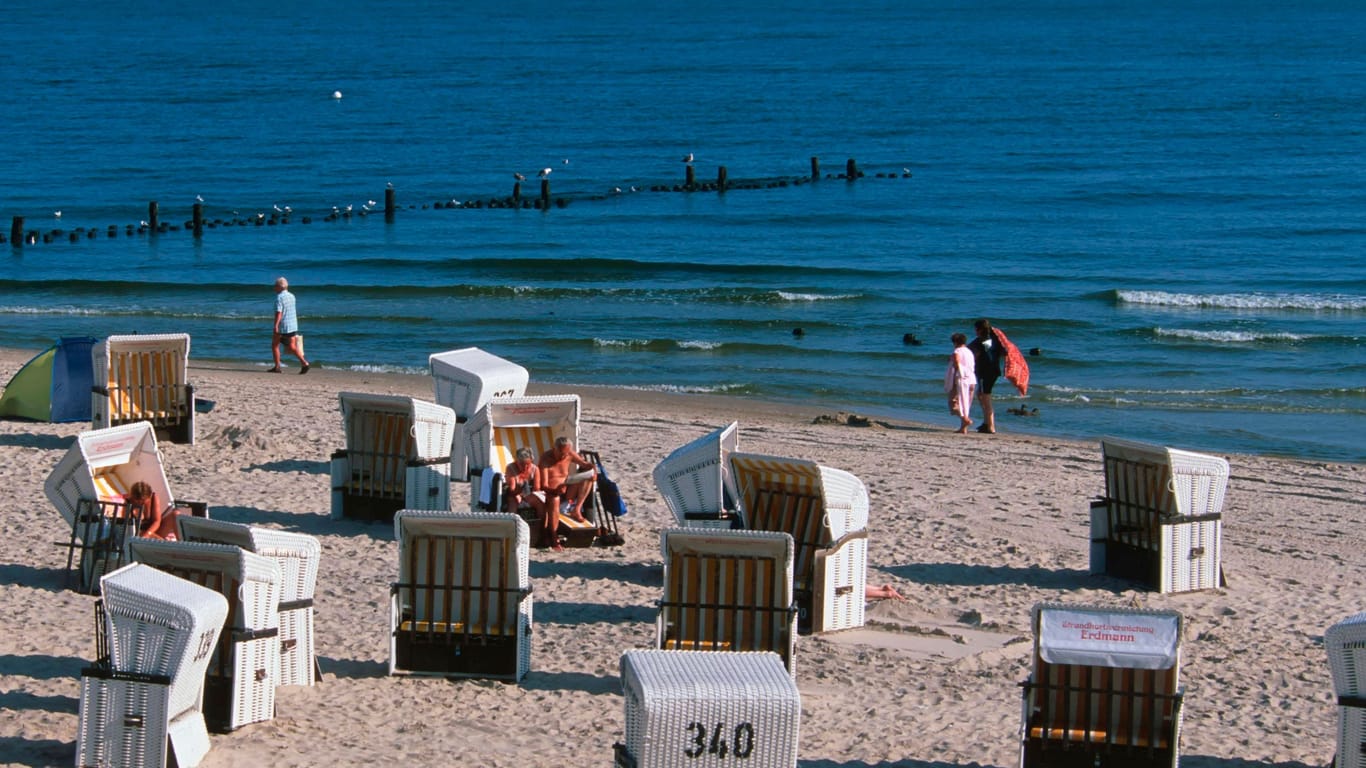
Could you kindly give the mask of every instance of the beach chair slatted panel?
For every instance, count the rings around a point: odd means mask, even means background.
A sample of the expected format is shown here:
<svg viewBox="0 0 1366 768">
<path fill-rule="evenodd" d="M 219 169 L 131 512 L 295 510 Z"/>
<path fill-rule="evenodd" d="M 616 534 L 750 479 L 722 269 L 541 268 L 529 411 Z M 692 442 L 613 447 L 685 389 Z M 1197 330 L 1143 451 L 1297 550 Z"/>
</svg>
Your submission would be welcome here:
<svg viewBox="0 0 1366 768">
<path fill-rule="evenodd" d="M 1335 624 L 1325 632 L 1324 643 L 1327 652 L 1336 698 L 1338 717 L 1338 732 L 1335 768 L 1366 768 L 1366 611 L 1347 618 Z"/>
<path fill-rule="evenodd" d="M 339 397 L 347 446 L 331 455 L 332 511 L 335 517 L 388 521 L 399 508 L 444 509 L 449 507 L 450 453 L 456 427 L 455 413 L 446 407 L 404 396 L 341 392 Z"/>
<path fill-rule="evenodd" d="M 672 529 L 661 534 L 665 565 L 664 593 L 657 622 L 657 645 L 662 650 L 771 651 L 778 654 L 789 671 L 795 668 L 796 609 L 792 600 L 792 538 L 785 533 Z"/>
<path fill-rule="evenodd" d="M 311 686 L 321 678 L 315 655 L 314 630 L 314 601 L 321 549 L 318 539 L 310 535 L 251 526 L 212 519 L 183 516 L 177 519 L 180 539 L 184 541 L 228 544 L 270 559 L 280 568 L 282 576 L 279 610 L 280 660 L 279 686 Z"/>
<path fill-rule="evenodd" d="M 482 677 L 520 681 L 530 669 L 532 606 L 529 573 L 529 529 L 521 517 L 497 513 L 460 513 L 402 510 L 395 516 L 395 534 L 399 544 L 399 580 L 391 587 L 390 648 L 390 674 Z"/>
<path fill-rule="evenodd" d="M 1021 737 L 1021 768 L 1036 766 L 1176 766 L 1179 758 L 1179 738 L 1183 693 L 1179 685 L 1179 649 L 1182 626 L 1181 615 L 1168 611 L 1138 610 L 1044 604 L 1034 610 L 1035 651 L 1032 676 L 1025 682 Z"/>
<path fill-rule="evenodd" d="M 799 629 L 804 633 L 831 631 L 864 625 L 864 590 L 866 582 L 868 495 L 862 482 L 852 474 L 809 461 L 731 452 L 730 461 L 747 529 L 786 532 L 794 539 L 794 590 L 799 610 Z"/>
<path fill-rule="evenodd" d="M 207 515 L 206 504 L 174 499 L 167 481 L 154 429 L 148 421 L 82 432 L 53 469 L 44 483 L 44 492 L 70 527 L 67 541 L 57 543 L 68 549 L 67 564 L 69 572 L 79 551 L 80 591 L 93 591 L 102 575 L 129 562 L 127 547 L 137 534 L 135 522 L 125 514 L 124 497 L 135 483 L 146 482 L 165 508 L 164 512 L 187 510 L 193 515 Z"/>
<path fill-rule="evenodd" d="M 92 424 L 96 429 L 143 421 L 151 423 L 161 438 L 178 443 L 193 444 L 195 437 L 194 421 L 195 417 L 193 389 L 187 378 L 190 337 L 185 334 L 111 336 L 92 347 L 92 362 L 96 384 L 92 389 Z"/>
<path fill-rule="evenodd" d="M 729 464 L 729 455 L 738 449 L 738 423 L 732 423 L 674 450 L 654 468 L 652 476 L 656 486 L 676 520 L 678 527 L 692 527 L 716 529 L 728 529 L 742 527 L 739 499 Z"/>
<path fill-rule="evenodd" d="M 1228 477 L 1228 464 L 1223 458 L 1107 437 L 1101 441 L 1105 476 L 1105 495 L 1093 504 L 1092 524 L 1093 556 L 1103 562 L 1093 564 L 1093 571 L 1144 582 L 1161 592 L 1180 592 L 1214 588 L 1222 585 L 1222 505 Z"/>
<path fill-rule="evenodd" d="M 664 768 L 742 766 L 750 768 L 795 768 L 797 763 L 801 713 L 800 691 L 777 654 L 769 652 L 748 653 L 663 650 L 633 650 L 623 653 L 620 666 L 625 712 L 625 740 L 614 747 L 615 764 L 620 768 Z"/>
<path fill-rule="evenodd" d="M 279 611 L 282 575 L 276 562 L 233 545 L 140 539 L 132 544 L 132 552 L 137 561 L 222 594 L 228 602 L 228 612 L 206 672 L 204 714 L 210 729 L 227 733 L 248 724 L 272 720 L 275 708 L 275 691 L 280 679 Z"/>
<path fill-rule="evenodd" d="M 96 664 L 82 672 L 77 753 L 79 765 L 165 766 L 169 751 L 180 765 L 197 765 L 209 749 L 208 734 L 201 707 L 206 673 L 229 609 L 223 595 L 140 563 L 133 563 L 103 577 L 100 584 L 102 599 L 97 605 Z"/>
</svg>

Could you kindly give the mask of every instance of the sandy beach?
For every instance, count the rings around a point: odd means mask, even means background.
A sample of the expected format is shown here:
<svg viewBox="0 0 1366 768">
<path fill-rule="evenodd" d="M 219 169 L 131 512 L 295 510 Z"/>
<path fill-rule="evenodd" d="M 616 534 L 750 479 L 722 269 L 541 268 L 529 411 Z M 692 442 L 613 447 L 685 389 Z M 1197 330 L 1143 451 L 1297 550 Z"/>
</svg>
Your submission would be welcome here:
<svg viewBox="0 0 1366 768">
<path fill-rule="evenodd" d="M 330 519 L 328 459 L 344 442 L 335 393 L 346 390 L 433 397 L 430 378 L 315 369 L 307 376 L 268 376 L 261 367 L 191 361 L 195 394 L 216 404 L 199 418 L 197 445 L 160 445 L 176 497 L 208 501 L 212 517 L 308 533 L 324 548 L 317 593 L 317 648 L 324 680 L 313 689 L 280 688 L 276 719 L 213 738 L 204 766 L 424 765 L 521 766 L 607 765 L 625 729 L 618 660 L 624 650 L 651 647 L 662 576 L 658 533 L 673 521 L 651 480 L 650 471 L 672 448 L 737 419 L 742 450 L 815 460 L 860 475 L 871 495 L 868 582 L 893 585 L 908 599 L 871 603 L 865 629 L 798 639 L 797 681 L 802 700 L 799 764 L 808 768 L 1014 766 L 1018 758 L 1020 683 L 1029 673 L 1031 606 L 1044 601 L 1169 608 L 1185 615 L 1183 766 L 1321 766 L 1332 758 L 1337 717 L 1321 635 L 1329 625 L 1366 607 L 1362 592 L 1366 467 L 1230 454 L 1231 476 L 1224 512 L 1224 589 L 1164 596 L 1115 579 L 1088 575 L 1088 504 L 1103 486 L 1099 445 L 1012 434 L 1018 418 L 1002 413 L 999 435 L 954 435 L 954 416 L 934 425 L 825 423 L 836 408 L 781 406 L 714 397 L 584 388 L 580 445 L 600 451 L 631 510 L 619 523 L 625 546 L 532 553 L 535 616 L 532 670 L 523 683 L 387 677 L 388 594 L 398 566 L 391 526 Z M 84 425 L 0 421 L 0 483 L 12 491 L 0 501 L 0 764 L 27 766 L 72 765 L 76 751 L 78 671 L 93 658 L 93 598 L 65 588 L 62 520 L 42 493 L 44 479 Z M 0 381 L 6 381 L 34 352 L 0 350 Z M 565 390 L 532 384 L 533 394 Z"/>
</svg>

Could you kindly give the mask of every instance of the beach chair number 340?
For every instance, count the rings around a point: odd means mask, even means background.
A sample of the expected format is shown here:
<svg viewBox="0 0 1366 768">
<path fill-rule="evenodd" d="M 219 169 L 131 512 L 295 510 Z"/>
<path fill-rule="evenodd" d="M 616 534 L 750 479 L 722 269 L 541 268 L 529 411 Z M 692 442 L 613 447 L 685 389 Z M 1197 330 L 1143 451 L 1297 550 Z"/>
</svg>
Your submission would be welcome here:
<svg viewBox="0 0 1366 768">
<path fill-rule="evenodd" d="M 745 759 L 751 756 L 754 746 L 754 728 L 750 722 L 742 722 L 734 727 L 732 737 L 728 742 L 725 723 L 716 723 L 709 733 L 706 725 L 699 722 L 692 722 L 686 728 L 693 743 L 683 751 L 688 758 L 696 758 L 706 754 L 713 754 L 722 759 L 729 753 L 738 759 Z"/>
</svg>

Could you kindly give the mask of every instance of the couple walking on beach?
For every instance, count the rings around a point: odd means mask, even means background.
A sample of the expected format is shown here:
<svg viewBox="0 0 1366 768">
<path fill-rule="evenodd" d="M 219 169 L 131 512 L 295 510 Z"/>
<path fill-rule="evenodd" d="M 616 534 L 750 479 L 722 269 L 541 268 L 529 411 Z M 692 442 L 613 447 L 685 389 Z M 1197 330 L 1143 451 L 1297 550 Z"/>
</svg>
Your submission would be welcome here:
<svg viewBox="0 0 1366 768">
<path fill-rule="evenodd" d="M 954 333 L 951 338 L 954 345 L 945 377 L 945 390 L 949 398 L 950 412 L 960 418 L 960 425 L 956 433 L 965 434 L 971 426 L 970 408 L 974 393 L 982 408 L 984 422 L 977 428 L 978 432 L 992 434 L 996 429 L 992 393 L 996 382 L 1004 374 L 1016 387 L 1022 396 L 1027 393 L 1028 369 L 1020 352 L 999 329 L 993 328 L 989 320 L 983 318 L 974 322 L 976 336 L 970 343 L 964 333 Z"/>
</svg>

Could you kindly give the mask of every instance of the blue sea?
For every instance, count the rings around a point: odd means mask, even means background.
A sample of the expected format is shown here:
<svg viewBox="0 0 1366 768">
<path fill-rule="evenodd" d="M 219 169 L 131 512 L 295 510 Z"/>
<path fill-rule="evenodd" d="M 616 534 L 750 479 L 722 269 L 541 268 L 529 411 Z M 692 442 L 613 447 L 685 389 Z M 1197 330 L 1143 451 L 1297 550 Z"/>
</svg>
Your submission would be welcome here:
<svg viewBox="0 0 1366 768">
<path fill-rule="evenodd" d="M 274 277 L 285 274 L 294 286 L 310 358 L 325 367 L 425 372 L 429 353 L 475 345 L 528 366 L 535 381 L 610 385 L 804 403 L 953 426 L 941 387 L 952 334 L 987 316 L 1032 357 L 1029 397 L 998 388 L 1001 430 L 1084 438 L 1113 434 L 1201 450 L 1251 452 L 1323 460 L 1366 461 L 1366 4 L 1341 2 L 919 2 L 915 0 L 693 0 L 689 2 L 178 2 L 65 3 L 11 0 L 0 15 L 0 82 L 5 83 L 0 200 L 0 345 L 40 349 L 59 336 L 190 332 L 193 357 L 268 365 Z M 198 239 L 185 227 L 199 198 L 206 226 Z M 541 170 L 549 168 L 549 205 L 539 210 Z M 24 217 L 20 246 L 8 242 L 14 216 Z M 153 200 L 164 232 L 145 228 Z M 518 173 L 524 205 L 508 205 Z M 1039 413 L 1026 419 L 1003 412 L 1021 405 Z M 685 187 L 689 153 L 697 188 Z M 382 214 L 392 184 L 394 216 Z"/>
</svg>

